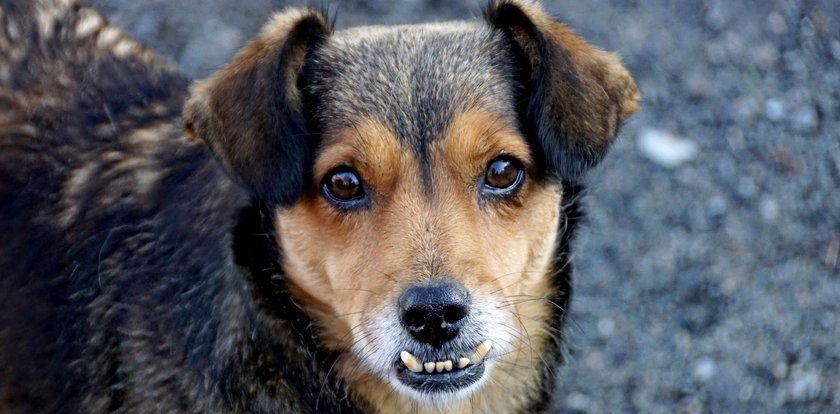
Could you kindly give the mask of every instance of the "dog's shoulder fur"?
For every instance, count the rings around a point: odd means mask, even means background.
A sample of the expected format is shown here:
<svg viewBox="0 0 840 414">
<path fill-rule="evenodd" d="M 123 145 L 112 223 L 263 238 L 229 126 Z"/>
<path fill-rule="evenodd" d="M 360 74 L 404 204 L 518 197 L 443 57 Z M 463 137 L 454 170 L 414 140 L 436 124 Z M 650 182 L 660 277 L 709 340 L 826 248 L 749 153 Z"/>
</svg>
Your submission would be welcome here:
<svg viewBox="0 0 840 414">
<path fill-rule="evenodd" d="M 312 412 L 316 406 L 328 412 L 352 411 L 347 400 L 324 380 L 328 368 L 317 364 L 310 334 L 276 320 L 266 321 L 250 284 L 245 282 L 247 260 L 256 243 L 240 244 L 238 260 L 232 250 L 234 227 L 248 200 L 246 194 L 229 180 L 205 147 L 183 136 L 180 115 L 189 81 L 94 12 L 70 1 L 18 0 L 0 3 L 0 235 L 0 412 L 98 412 L 120 410 L 143 412 Z M 239 225 L 252 233 L 261 225 L 258 210 L 252 210 L 254 219 Z M 290 302 L 287 309 L 272 309 L 290 316 L 297 310 Z"/>
</svg>

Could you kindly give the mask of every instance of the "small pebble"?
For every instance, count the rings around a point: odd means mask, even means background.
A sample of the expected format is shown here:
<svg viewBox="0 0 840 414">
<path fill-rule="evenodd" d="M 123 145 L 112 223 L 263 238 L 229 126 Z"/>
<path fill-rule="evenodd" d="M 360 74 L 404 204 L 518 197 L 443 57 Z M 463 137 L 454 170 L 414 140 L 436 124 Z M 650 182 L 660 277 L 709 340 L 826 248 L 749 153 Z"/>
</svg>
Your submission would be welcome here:
<svg viewBox="0 0 840 414">
<path fill-rule="evenodd" d="M 569 407 L 576 410 L 587 411 L 588 408 L 590 408 L 590 400 L 587 396 L 583 394 L 578 392 L 574 392 L 568 396 L 566 400 Z"/>
<path fill-rule="evenodd" d="M 794 400 L 803 401 L 811 400 L 815 398 L 819 395 L 821 385 L 820 377 L 816 372 L 811 371 L 805 372 L 799 376 L 793 379 L 790 390 L 790 395 Z"/>
<path fill-rule="evenodd" d="M 750 120 L 760 114 L 762 109 L 760 103 L 755 98 L 748 96 L 744 96 L 733 101 L 734 113 L 735 115 L 742 120 Z"/>
<path fill-rule="evenodd" d="M 605 359 L 603 353 L 595 351 L 591 351 L 593 352 L 588 352 L 584 359 L 585 365 L 590 369 L 597 371 L 603 370 L 606 364 Z"/>
<path fill-rule="evenodd" d="M 790 117 L 793 124 L 796 129 L 805 132 L 817 130 L 818 125 L 818 117 L 817 112 L 814 106 L 809 104 L 806 104 L 794 110 Z"/>
<path fill-rule="evenodd" d="M 724 295 L 728 296 L 732 296 L 737 293 L 740 282 L 739 277 L 732 276 L 724 279 L 721 285 L 721 291 Z"/>
<path fill-rule="evenodd" d="M 778 380 L 781 380 L 787 377 L 789 368 L 786 362 L 780 361 L 774 365 L 772 372 L 773 376 Z"/>
<path fill-rule="evenodd" d="M 609 337 L 613 335 L 615 328 L 615 321 L 611 318 L 607 317 L 603 317 L 598 321 L 597 328 L 600 334 L 605 337 Z"/>
<path fill-rule="evenodd" d="M 773 222 L 777 220 L 780 214 L 780 209 L 778 203 L 773 199 L 769 197 L 762 199 L 759 206 L 759 210 L 762 218 L 765 222 Z"/>
<path fill-rule="evenodd" d="M 742 402 L 746 402 L 751 399 L 755 391 L 754 386 L 748 384 L 743 386 L 742 386 L 738 393 L 738 400 Z"/>
<path fill-rule="evenodd" d="M 751 54 L 753 59 L 758 66 L 767 69 L 771 68 L 779 62 L 781 55 L 776 46 L 772 43 L 766 42 L 752 49 Z"/>
<path fill-rule="evenodd" d="M 775 11 L 768 15 L 767 20 L 768 26 L 773 33 L 777 35 L 783 35 L 788 32 L 788 28 L 787 23 L 784 17 L 779 12 Z"/>
<path fill-rule="evenodd" d="M 800 27 L 801 32 L 803 36 L 810 37 L 814 36 L 816 33 L 815 27 L 812 20 L 808 17 L 806 17 L 801 20 Z"/>
<path fill-rule="evenodd" d="M 717 369 L 715 361 L 707 357 L 699 359 L 695 365 L 693 372 L 695 378 L 700 381 L 707 382 L 715 376 Z"/>
<path fill-rule="evenodd" d="M 708 214 L 714 216 L 718 216 L 726 212 L 728 205 L 727 201 L 724 197 L 717 195 L 719 196 L 714 196 L 707 201 L 706 205 Z"/>
<path fill-rule="evenodd" d="M 706 98 L 715 90 L 713 84 L 705 73 L 701 71 L 693 71 L 684 76 L 683 83 L 686 90 L 692 96 L 700 98 Z"/>
<path fill-rule="evenodd" d="M 781 100 L 775 99 L 770 99 L 765 102 L 765 113 L 769 119 L 775 122 L 779 121 L 783 119 L 785 110 L 784 105 Z"/>
<path fill-rule="evenodd" d="M 757 194 L 758 188 L 754 180 L 750 177 L 743 177 L 738 180 L 736 189 L 739 195 L 746 198 L 752 198 Z"/>
<path fill-rule="evenodd" d="M 686 351 L 690 349 L 693 343 L 693 341 L 690 333 L 686 331 L 682 330 L 673 335 L 673 339 L 675 344 L 678 349 L 682 351 Z"/>
<path fill-rule="evenodd" d="M 652 128 L 644 128 L 640 133 L 638 139 L 638 145 L 643 154 L 656 163 L 664 167 L 673 168 L 690 160 L 696 156 L 698 148 L 696 143 L 688 139 L 680 137 L 664 131 Z"/>
</svg>

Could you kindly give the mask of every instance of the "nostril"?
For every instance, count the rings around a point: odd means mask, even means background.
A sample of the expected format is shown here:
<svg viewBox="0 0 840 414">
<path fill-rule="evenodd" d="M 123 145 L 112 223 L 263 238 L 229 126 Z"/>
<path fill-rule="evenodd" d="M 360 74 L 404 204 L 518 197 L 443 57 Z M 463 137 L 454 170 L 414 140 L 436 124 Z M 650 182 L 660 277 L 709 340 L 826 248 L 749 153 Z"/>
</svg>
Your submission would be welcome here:
<svg viewBox="0 0 840 414">
<path fill-rule="evenodd" d="M 464 306 L 456 305 L 451 306 L 447 306 L 444 310 L 443 318 L 444 322 L 450 324 L 454 324 L 465 318 L 467 314 L 467 310 Z"/>
<path fill-rule="evenodd" d="M 426 312 L 424 309 L 415 307 L 406 311 L 403 316 L 403 322 L 406 327 L 415 328 L 421 328 L 425 324 Z"/>
</svg>

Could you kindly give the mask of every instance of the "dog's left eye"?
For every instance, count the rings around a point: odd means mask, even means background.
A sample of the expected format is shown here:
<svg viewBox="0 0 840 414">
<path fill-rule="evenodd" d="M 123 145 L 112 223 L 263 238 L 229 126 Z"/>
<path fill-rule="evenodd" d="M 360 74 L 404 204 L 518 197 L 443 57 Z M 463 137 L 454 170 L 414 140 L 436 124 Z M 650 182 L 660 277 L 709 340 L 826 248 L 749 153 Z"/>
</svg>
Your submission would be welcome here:
<svg viewBox="0 0 840 414">
<path fill-rule="evenodd" d="M 325 195 L 334 202 L 344 204 L 357 202 L 363 200 L 365 195 L 363 186 L 361 180 L 356 171 L 350 168 L 339 168 L 327 174 L 324 178 L 322 188 Z"/>
<path fill-rule="evenodd" d="M 494 195 L 505 195 L 510 193 L 517 189 L 522 183 L 524 179 L 524 171 L 519 162 L 513 158 L 509 157 L 498 157 L 491 161 L 487 167 L 484 176 L 484 190 Z"/>
</svg>

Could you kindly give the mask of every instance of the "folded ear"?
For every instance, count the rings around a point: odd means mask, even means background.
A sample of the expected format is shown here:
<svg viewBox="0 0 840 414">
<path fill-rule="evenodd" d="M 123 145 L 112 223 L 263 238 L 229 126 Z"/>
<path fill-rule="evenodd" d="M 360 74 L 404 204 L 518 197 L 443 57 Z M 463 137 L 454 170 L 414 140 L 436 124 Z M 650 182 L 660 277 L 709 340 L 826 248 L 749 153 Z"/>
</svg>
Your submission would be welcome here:
<svg viewBox="0 0 840 414">
<path fill-rule="evenodd" d="M 236 180 L 245 186 L 257 198 L 272 204 L 287 205 L 295 202 L 302 192 L 307 181 L 313 145 L 305 120 L 299 82 L 303 64 L 308 52 L 322 42 L 331 32 L 331 26 L 320 12 L 313 10 L 291 9 L 276 14 L 257 37 L 248 44 L 224 67 L 209 78 L 193 85 L 183 115 L 187 134 L 204 141 Z"/>
<path fill-rule="evenodd" d="M 503 32 L 510 41 L 510 46 L 517 61 L 519 76 L 524 88 L 520 97 L 520 118 L 527 133 L 533 135 L 543 152 L 547 167 L 564 178 L 575 180 L 586 170 L 601 160 L 615 138 L 620 123 L 636 110 L 639 96 L 634 80 L 617 55 L 603 51 L 589 45 L 566 26 L 545 13 L 540 6 L 529 1 L 492 0 L 484 15 L 490 25 Z"/>
</svg>

